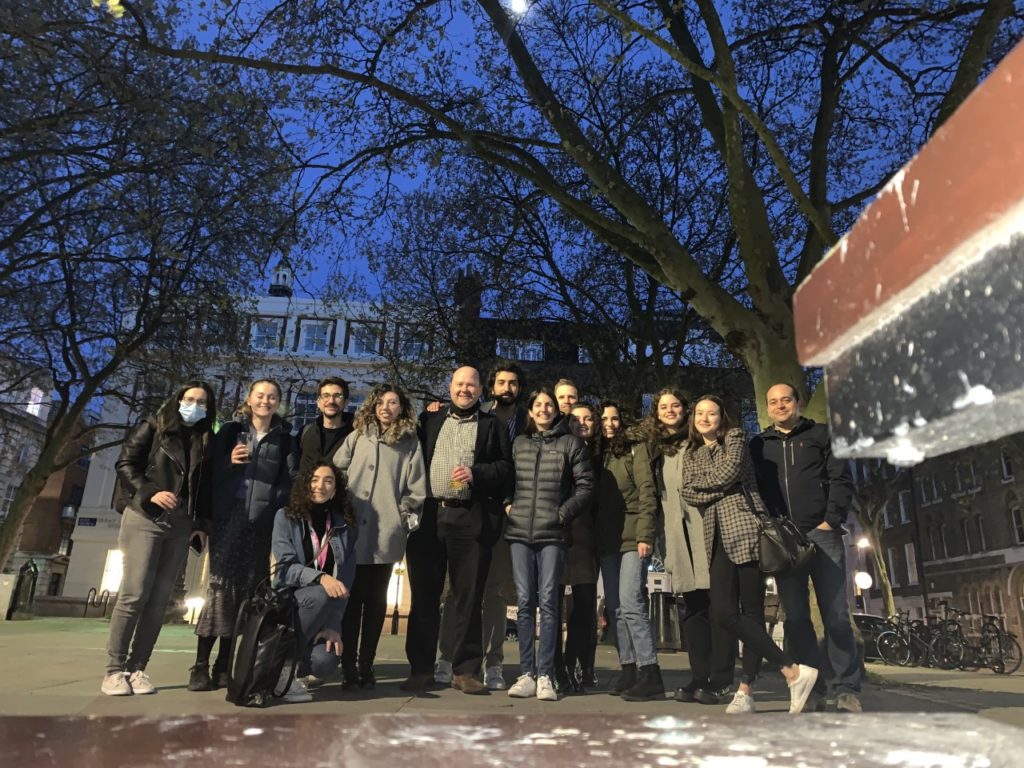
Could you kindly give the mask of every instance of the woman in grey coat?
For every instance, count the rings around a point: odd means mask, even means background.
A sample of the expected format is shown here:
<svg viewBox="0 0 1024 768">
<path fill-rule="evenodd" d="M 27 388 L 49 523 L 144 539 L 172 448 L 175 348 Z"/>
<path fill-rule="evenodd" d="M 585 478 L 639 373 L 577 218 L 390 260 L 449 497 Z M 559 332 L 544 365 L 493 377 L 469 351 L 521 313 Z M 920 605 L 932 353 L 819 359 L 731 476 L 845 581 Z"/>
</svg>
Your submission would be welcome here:
<svg viewBox="0 0 1024 768">
<path fill-rule="evenodd" d="M 342 626 L 343 651 L 342 655 L 343 687 L 373 688 L 376 684 L 373 664 L 387 609 L 387 590 L 395 564 L 405 556 L 407 534 L 416 528 L 427 491 L 425 469 L 420 443 L 416 434 L 416 420 L 410 400 L 401 388 L 388 384 L 380 384 L 374 388 L 355 416 L 354 427 L 334 456 L 333 461 L 347 481 L 348 490 L 359 532 L 356 548 L 356 577 Z"/>
<path fill-rule="evenodd" d="M 223 425 L 216 437 L 213 461 L 213 517 L 210 538 L 209 582 L 204 605 L 196 629 L 199 638 L 196 661 L 191 671 L 188 690 L 201 691 L 225 687 L 227 683 L 229 650 L 239 605 L 269 574 L 272 531 L 276 512 L 286 505 L 298 465 L 297 441 L 291 437 L 291 425 L 276 414 L 281 401 L 281 390 L 277 382 L 261 378 L 252 384 L 235 420 Z M 212 675 L 209 668 L 210 654 L 217 638 L 221 639 Z"/>
<path fill-rule="evenodd" d="M 696 403 L 690 422 L 688 443 L 683 456 L 681 493 L 684 500 L 696 506 L 702 515 L 704 542 L 710 565 L 710 608 L 712 620 L 734 633 L 744 643 L 743 676 L 732 701 L 725 712 L 732 714 L 746 714 L 754 711 L 752 686 L 758 674 L 762 658 L 780 666 L 790 689 L 790 713 L 801 713 L 817 677 L 817 669 L 794 663 L 790 655 L 776 645 L 765 629 L 764 614 L 764 582 L 758 563 L 758 527 L 756 515 L 768 513 L 757 493 L 752 462 L 743 430 L 732 428 L 722 399 L 714 395 L 705 395 Z"/>
<path fill-rule="evenodd" d="M 590 448 L 569 430 L 569 418 L 558 414 L 553 393 L 546 387 L 533 392 L 527 402 L 528 416 L 525 431 L 514 442 L 515 487 L 512 498 L 507 500 L 505 510 L 508 517 L 505 535 L 510 544 L 513 575 L 517 590 L 517 633 L 519 642 L 521 675 L 509 689 L 509 697 L 525 698 L 534 696 L 543 701 L 557 700 L 553 677 L 556 633 L 560 631 L 558 616 L 559 591 L 567 551 L 571 541 L 572 520 L 587 508 L 593 489 L 593 473 L 590 460 Z M 541 616 L 539 647 L 535 653 L 535 617 L 538 606 Z"/>
</svg>

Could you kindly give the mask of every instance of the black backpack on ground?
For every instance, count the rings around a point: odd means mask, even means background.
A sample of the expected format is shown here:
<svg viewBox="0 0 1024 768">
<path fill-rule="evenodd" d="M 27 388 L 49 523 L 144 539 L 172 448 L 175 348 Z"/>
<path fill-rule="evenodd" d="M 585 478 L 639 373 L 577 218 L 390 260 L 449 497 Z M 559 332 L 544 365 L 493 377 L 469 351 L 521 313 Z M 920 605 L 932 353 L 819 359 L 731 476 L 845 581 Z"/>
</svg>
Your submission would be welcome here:
<svg viewBox="0 0 1024 768">
<path fill-rule="evenodd" d="M 268 580 L 259 585 L 252 596 L 242 602 L 236 619 L 234 637 L 228 662 L 229 678 L 226 700 L 239 706 L 265 706 L 274 698 L 281 698 L 291 685 L 295 675 L 300 635 L 298 624 L 298 611 L 292 588 L 272 588 Z M 278 684 L 286 665 L 290 665 L 287 682 L 278 690 Z"/>
</svg>

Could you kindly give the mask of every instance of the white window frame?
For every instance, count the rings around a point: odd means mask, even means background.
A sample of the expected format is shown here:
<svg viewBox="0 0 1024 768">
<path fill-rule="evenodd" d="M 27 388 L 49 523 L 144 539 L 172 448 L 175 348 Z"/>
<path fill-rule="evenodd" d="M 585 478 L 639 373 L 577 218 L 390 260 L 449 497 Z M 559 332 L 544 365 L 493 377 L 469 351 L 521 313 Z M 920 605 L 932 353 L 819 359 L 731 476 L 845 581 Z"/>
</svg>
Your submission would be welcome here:
<svg viewBox="0 0 1024 768">
<path fill-rule="evenodd" d="M 970 531 L 970 522 L 968 518 L 963 518 L 960 522 L 960 529 L 964 542 L 965 550 L 965 554 L 973 554 L 974 552 L 971 544 Z"/>
<path fill-rule="evenodd" d="M 897 586 L 901 586 L 902 583 L 899 577 L 900 575 L 896 567 L 898 562 L 897 550 L 894 546 L 887 549 L 887 561 L 891 585 L 895 587 Z"/>
<path fill-rule="evenodd" d="M 899 491 L 897 496 L 899 508 L 899 518 L 901 524 L 906 524 L 911 522 L 910 510 L 912 501 L 912 490 L 908 489 L 904 489 Z"/>
<path fill-rule="evenodd" d="M 420 361 L 430 356 L 430 341 L 417 339 L 414 332 L 415 326 L 408 323 L 401 323 L 396 325 L 395 348 L 396 355 L 399 360 L 410 361 Z M 411 337 L 407 342 L 406 337 Z"/>
<path fill-rule="evenodd" d="M 322 320 L 302 319 L 300 329 L 300 351 L 307 355 L 328 355 L 330 351 L 332 321 Z"/>
<path fill-rule="evenodd" d="M 1019 501 L 1016 497 L 1011 495 L 1008 505 L 1008 511 L 1010 514 L 1010 520 L 1014 533 L 1017 544 L 1024 544 L 1024 509 Z"/>
<path fill-rule="evenodd" d="M 946 527 L 944 522 L 939 522 L 938 529 L 940 541 L 942 547 L 943 559 L 948 558 L 948 542 L 946 532 Z"/>
<path fill-rule="evenodd" d="M 348 323 L 346 343 L 346 354 L 351 357 L 364 358 L 378 357 L 382 355 L 385 328 L 383 322 L 349 319 Z M 369 335 L 364 336 L 359 333 L 360 328 L 365 331 L 374 330 L 374 345 L 371 349 L 367 343 L 370 339 Z M 356 349 L 357 344 L 360 348 Z"/>
<path fill-rule="evenodd" d="M 916 549 L 912 541 L 904 544 L 904 552 L 907 565 L 908 586 L 914 586 L 919 583 L 917 563 Z"/>
<path fill-rule="evenodd" d="M 1002 448 L 1000 451 L 1000 470 L 1002 483 L 1008 483 L 1014 481 L 1013 466 L 1012 459 L 1006 449 Z"/>
<path fill-rule="evenodd" d="M 505 359 L 522 362 L 544 362 L 546 350 L 544 342 L 536 339 L 518 339 L 499 337 L 495 344 L 495 351 L 497 356 Z"/>
<path fill-rule="evenodd" d="M 978 551 L 983 552 L 987 551 L 987 542 L 984 527 L 983 516 L 979 514 L 974 519 L 978 542 Z"/>
<path fill-rule="evenodd" d="M 250 338 L 250 347 L 255 350 L 264 351 L 279 351 L 281 347 L 282 333 L 284 319 L 279 317 L 256 317 L 252 319 Z M 270 328 L 272 325 L 274 329 L 273 334 L 261 332 Z M 261 339 L 267 340 L 264 344 L 257 343 Z"/>
<path fill-rule="evenodd" d="M 41 417 L 45 393 L 40 387 L 32 387 L 30 390 L 26 407 L 26 411 L 32 416 Z"/>
</svg>

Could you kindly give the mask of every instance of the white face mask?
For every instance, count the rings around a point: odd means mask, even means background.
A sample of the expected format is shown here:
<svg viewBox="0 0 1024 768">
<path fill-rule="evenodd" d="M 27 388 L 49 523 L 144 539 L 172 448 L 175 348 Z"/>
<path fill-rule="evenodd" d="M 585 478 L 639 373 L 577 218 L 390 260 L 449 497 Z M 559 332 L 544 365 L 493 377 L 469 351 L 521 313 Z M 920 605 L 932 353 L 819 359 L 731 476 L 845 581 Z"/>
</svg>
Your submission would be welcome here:
<svg viewBox="0 0 1024 768">
<path fill-rule="evenodd" d="M 179 404 L 179 413 L 184 423 L 190 426 L 195 424 L 206 416 L 206 408 L 195 403 L 187 404 L 183 402 Z"/>
</svg>

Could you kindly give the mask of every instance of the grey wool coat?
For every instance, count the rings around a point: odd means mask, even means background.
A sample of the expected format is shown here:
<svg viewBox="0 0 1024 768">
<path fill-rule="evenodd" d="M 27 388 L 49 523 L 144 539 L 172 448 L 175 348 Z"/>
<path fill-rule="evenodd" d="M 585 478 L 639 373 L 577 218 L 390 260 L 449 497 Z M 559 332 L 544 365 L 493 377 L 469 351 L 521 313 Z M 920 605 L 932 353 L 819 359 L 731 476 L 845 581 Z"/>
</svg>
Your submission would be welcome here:
<svg viewBox="0 0 1024 768">
<path fill-rule="evenodd" d="M 703 529 L 706 551 L 710 563 L 716 526 L 720 531 L 723 548 L 731 561 L 736 565 L 757 561 L 759 531 L 755 514 L 751 510 L 742 488 L 747 488 L 759 514 L 767 515 L 767 509 L 757 492 L 753 464 L 743 431 L 736 427 L 725 435 L 724 444 L 703 445 L 694 451 L 684 450 L 681 493 L 683 500 L 697 506 L 703 517 Z"/>
<path fill-rule="evenodd" d="M 415 424 L 402 422 L 396 425 L 397 433 L 380 438 L 376 424 L 370 425 L 363 431 L 356 429 L 348 435 L 334 456 L 333 461 L 345 477 L 358 529 L 356 544 L 356 563 L 361 565 L 396 563 L 405 556 L 408 531 L 406 522 L 410 515 L 417 517 L 421 514 L 427 491 L 427 482 L 422 451 L 416 433 Z"/>
</svg>

